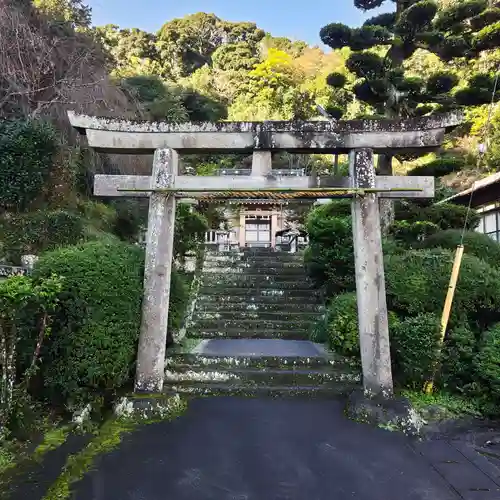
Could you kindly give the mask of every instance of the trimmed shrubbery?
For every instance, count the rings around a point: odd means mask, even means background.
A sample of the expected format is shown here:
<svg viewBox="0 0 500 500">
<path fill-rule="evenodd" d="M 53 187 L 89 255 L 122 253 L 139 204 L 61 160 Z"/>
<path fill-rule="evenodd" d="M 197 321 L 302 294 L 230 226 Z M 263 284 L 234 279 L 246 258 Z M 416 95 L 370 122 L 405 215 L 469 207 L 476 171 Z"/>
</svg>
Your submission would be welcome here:
<svg viewBox="0 0 500 500">
<path fill-rule="evenodd" d="M 403 320 L 392 325 L 390 329 L 391 351 L 395 377 L 399 383 L 405 386 L 419 389 L 423 387 L 424 382 L 432 375 L 432 370 L 438 354 L 438 348 L 440 317 L 436 314 L 430 313 L 423 313 Z"/>
<path fill-rule="evenodd" d="M 484 333 L 484 337 L 480 345 L 480 349 L 474 360 L 474 367 L 478 377 L 479 386 L 478 390 L 484 398 L 486 396 L 500 405 L 500 323 L 497 323 Z"/>
<path fill-rule="evenodd" d="M 388 304 L 390 309 L 402 316 L 413 316 L 422 313 L 441 313 L 447 291 L 454 255 L 450 250 L 436 249 L 427 250 L 411 250 L 403 254 L 385 256 L 385 269 Z M 500 271 L 472 255 L 464 255 L 454 300 L 450 324 L 455 325 L 467 321 L 472 326 L 486 327 L 493 322 L 500 321 Z"/>
<path fill-rule="evenodd" d="M 62 402 L 77 400 L 88 397 L 90 393 L 105 394 L 122 386 L 130 380 L 134 363 L 140 325 L 144 259 L 141 248 L 123 243 L 107 244 L 99 242 L 90 242 L 82 245 L 64 248 L 45 254 L 36 266 L 34 278 L 42 277 L 55 273 L 64 278 L 64 286 L 55 318 L 51 337 L 44 347 L 42 371 L 43 384 L 50 400 Z"/>
<path fill-rule="evenodd" d="M 358 319 L 356 292 L 348 292 L 335 296 L 329 303 L 324 322 L 320 323 L 321 330 L 318 326 L 317 334 L 318 338 L 328 343 L 331 349 L 345 356 L 359 356 L 360 350 L 359 346 Z M 390 327 L 398 322 L 397 316 L 394 313 L 388 312 Z"/>
<path fill-rule="evenodd" d="M 55 402 L 64 403 L 84 400 L 94 395 L 112 395 L 121 387 L 130 383 L 133 375 L 140 326 L 143 289 L 144 251 L 139 247 L 122 242 L 106 243 L 97 241 L 53 251 L 42 256 L 34 272 L 34 279 L 49 276 L 52 272 L 64 278 L 63 286 L 50 337 L 43 348 L 41 374 L 46 397 Z M 169 328 L 179 327 L 187 297 L 186 287 L 181 277 L 174 271 L 172 277 Z"/>
<path fill-rule="evenodd" d="M 438 367 L 436 382 L 437 386 L 453 392 L 482 399 L 482 408 L 489 411 L 500 402 L 500 246 L 487 236 L 471 231 L 478 223 L 478 214 L 471 211 L 463 241 L 465 249 L 444 345 L 439 349 L 440 320 L 447 291 L 456 248 L 460 241 L 468 207 L 443 204 L 439 205 L 401 202 L 397 204 L 396 221 L 383 244 L 389 325 L 394 378 L 398 386 L 422 389 L 424 383 L 432 374 L 434 365 Z M 305 262 L 310 274 L 330 298 L 325 318 L 318 323 L 314 333 L 314 340 L 327 342 L 332 349 L 341 355 L 359 357 L 357 308 L 354 287 L 354 264 L 351 219 L 346 210 L 339 211 L 338 206 L 345 208 L 345 204 L 335 202 L 313 209 L 308 218 L 310 245 L 306 252 Z"/>
<path fill-rule="evenodd" d="M 326 285 L 331 294 L 354 289 L 354 263 L 351 219 L 347 211 L 347 204 L 342 202 L 333 202 L 315 209 L 309 215 L 306 222 L 310 243 L 305 255 L 305 264 L 309 274 L 319 285 Z"/>
<path fill-rule="evenodd" d="M 406 221 L 407 223 L 424 222 L 435 224 L 440 230 L 455 229 L 461 229 L 466 225 L 468 230 L 472 230 L 477 227 L 480 217 L 473 209 L 468 212 L 468 207 L 449 203 L 443 203 L 435 205 L 427 205 L 426 203 L 400 202 L 395 213 L 395 221 Z"/>
<path fill-rule="evenodd" d="M 500 267 L 500 245 L 487 235 L 478 232 L 466 231 L 463 238 L 464 252 L 467 255 L 473 255 L 487 262 L 494 267 Z M 441 248 L 453 250 L 462 242 L 462 231 L 458 229 L 448 229 L 450 230 L 441 231 L 428 237 L 423 240 L 420 246 L 423 248 Z"/>
</svg>

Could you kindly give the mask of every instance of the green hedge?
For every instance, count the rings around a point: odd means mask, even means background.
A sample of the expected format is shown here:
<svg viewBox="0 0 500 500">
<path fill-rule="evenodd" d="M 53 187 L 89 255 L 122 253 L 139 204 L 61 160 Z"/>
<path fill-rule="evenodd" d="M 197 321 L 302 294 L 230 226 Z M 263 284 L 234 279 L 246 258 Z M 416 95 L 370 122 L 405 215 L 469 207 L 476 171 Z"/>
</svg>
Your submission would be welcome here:
<svg viewBox="0 0 500 500">
<path fill-rule="evenodd" d="M 48 179 L 54 166 L 53 157 L 57 149 L 57 138 L 55 130 L 47 123 L 35 120 L 10 120 L 0 119 L 0 209 L 17 212 L 26 210 L 30 205 L 41 193 L 45 183 Z"/>
<path fill-rule="evenodd" d="M 484 387 L 491 398 L 497 405 L 500 405 L 500 323 L 491 326 L 489 330 L 485 332 L 484 339 L 475 360 L 474 364 L 477 375 L 479 381 L 480 387 Z"/>
<path fill-rule="evenodd" d="M 330 302 L 325 317 L 318 324 L 314 333 L 313 341 L 322 342 L 327 342 L 330 348 L 339 354 L 350 357 L 358 357 L 360 352 L 359 344 L 358 323 L 358 316 L 356 292 L 348 292 L 335 296 Z M 388 313 L 390 331 L 397 324 L 399 320 L 393 312 Z"/>
<path fill-rule="evenodd" d="M 54 402 L 69 403 L 86 399 L 99 394 L 110 395 L 123 386 L 131 383 L 135 361 L 141 317 L 141 304 L 143 292 L 144 253 L 141 248 L 123 242 L 105 243 L 97 241 L 59 249 L 42 256 L 35 269 L 34 278 L 45 277 L 53 273 L 64 277 L 64 287 L 55 317 L 52 333 L 44 348 L 41 375 L 47 397 Z M 169 327 L 178 326 L 180 314 L 179 304 L 184 304 L 186 290 L 182 279 L 174 272 L 172 276 L 170 319 Z"/>
<path fill-rule="evenodd" d="M 462 229 L 467 219 L 467 229 L 472 230 L 476 228 L 479 223 L 480 217 L 475 210 L 468 211 L 468 207 L 447 203 L 426 206 L 411 202 L 401 202 L 396 206 L 395 213 L 395 221 L 404 221 L 412 223 L 425 221 L 437 225 L 441 230 L 454 229 Z"/>
<path fill-rule="evenodd" d="M 478 343 L 476 336 L 467 324 L 461 324 L 447 332 L 441 360 L 440 379 L 440 385 L 450 391 L 458 391 L 463 392 L 473 383 L 475 376 L 473 366 L 474 359 L 477 351 Z"/>
<path fill-rule="evenodd" d="M 403 254 L 386 255 L 384 262 L 389 309 L 403 316 L 413 316 L 424 312 L 439 313 L 442 309 L 448 288 L 450 275 L 454 258 L 454 251 L 440 249 L 428 249 L 424 250 L 411 250 Z M 482 260 L 472 255 L 464 255 L 454 299 L 451 318 L 452 324 L 461 324 L 464 320 L 483 328 L 500 320 L 500 271 Z"/>
<path fill-rule="evenodd" d="M 428 313 L 422 313 L 396 323 L 390 331 L 391 343 L 391 350 L 394 374 L 397 381 L 405 387 L 422 388 L 424 383 L 432 375 L 434 363 L 438 358 L 438 348 L 440 325 L 440 318 L 438 314 Z"/>
<path fill-rule="evenodd" d="M 305 255 L 305 266 L 310 277 L 320 285 L 326 284 L 331 294 L 354 289 L 354 260 L 351 217 L 347 215 L 347 203 L 333 202 L 314 209 L 307 218 L 306 224 L 309 237 L 309 245 Z"/>
<path fill-rule="evenodd" d="M 473 255 L 487 262 L 494 267 L 500 267 L 500 245 L 485 234 L 471 231 L 464 232 L 463 242 L 464 246 L 464 253 L 468 255 Z M 423 248 L 441 248 L 453 250 L 462 242 L 462 231 L 457 229 L 449 229 L 451 230 L 441 231 L 428 237 L 419 245 Z"/>
<path fill-rule="evenodd" d="M 21 214 L 12 214 L 6 215 L 0 219 L 0 236 L 5 257 L 10 261 L 18 264 L 22 254 L 36 254 L 62 246 L 79 242 L 84 237 L 84 222 L 81 216 L 72 212 L 62 210 L 48 211 L 39 210 L 34 212 Z"/>
<path fill-rule="evenodd" d="M 408 222 L 403 220 L 401 221 L 395 221 L 391 226 L 389 232 L 394 238 L 396 240 L 409 246 L 414 245 L 428 237 L 440 231 L 439 227 L 435 224 L 431 222 L 426 221 Z"/>
</svg>

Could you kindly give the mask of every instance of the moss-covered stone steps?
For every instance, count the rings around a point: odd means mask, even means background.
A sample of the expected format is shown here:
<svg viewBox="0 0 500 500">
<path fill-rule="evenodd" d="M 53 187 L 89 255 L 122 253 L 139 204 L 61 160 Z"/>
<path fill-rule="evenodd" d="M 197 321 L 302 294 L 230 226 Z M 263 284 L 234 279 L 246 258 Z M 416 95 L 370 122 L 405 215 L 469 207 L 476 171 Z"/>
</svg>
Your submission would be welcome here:
<svg viewBox="0 0 500 500">
<path fill-rule="evenodd" d="M 205 368 L 210 367 L 224 370 L 236 367 L 266 369 L 281 368 L 288 369 L 292 368 L 303 369 L 309 367 L 313 369 L 332 366 L 339 369 L 346 367 L 349 369 L 359 366 L 351 360 L 332 355 L 326 356 L 243 356 L 232 356 L 210 355 L 195 353 L 177 353 L 167 357 L 167 369 L 172 370 L 178 367 L 178 369 L 199 368 Z"/>
<path fill-rule="evenodd" d="M 309 340 L 309 332 L 295 329 L 286 329 L 282 330 L 261 328 L 259 329 L 243 329 L 239 326 L 234 327 L 206 328 L 202 328 L 198 325 L 190 328 L 186 334 L 188 338 L 215 339 L 277 339 L 300 340 Z"/>
<path fill-rule="evenodd" d="M 221 294 L 225 293 L 229 294 L 233 293 L 234 289 L 246 289 L 247 293 L 253 290 L 261 292 L 264 290 L 269 290 L 269 294 L 284 295 L 289 291 L 293 292 L 314 293 L 314 289 L 308 282 L 290 281 L 273 282 L 265 281 L 253 281 L 228 277 L 219 281 L 204 281 L 200 286 L 201 293 L 209 292 Z"/>
<path fill-rule="evenodd" d="M 302 312 L 304 313 L 319 314 L 324 311 L 324 306 L 320 305 L 316 301 L 304 302 L 299 298 L 293 302 L 284 303 L 281 301 L 269 301 L 261 300 L 257 301 L 239 300 L 216 300 L 215 296 L 209 296 L 207 297 L 200 297 L 197 302 L 195 316 L 198 314 L 203 315 L 205 312 L 210 314 L 216 311 L 214 314 L 222 313 L 226 314 L 230 312 L 237 313 L 286 313 L 292 310 L 296 313 Z M 237 299 L 242 297 L 235 297 Z"/>
<path fill-rule="evenodd" d="M 270 265 L 266 267 L 255 265 L 243 266 L 240 265 L 236 266 L 212 266 L 203 268 L 203 272 L 209 275 L 228 274 L 242 275 L 243 273 L 256 275 L 279 276 L 283 276 L 291 279 L 293 277 L 304 277 L 304 271 L 303 267 L 295 266 L 284 266 L 282 267 L 274 265 Z"/>
<path fill-rule="evenodd" d="M 261 284 L 268 286 L 276 284 L 282 284 L 288 287 L 305 288 L 312 288 L 312 282 L 306 278 L 304 272 L 292 274 L 277 274 L 271 275 L 256 271 L 258 272 L 230 273 L 231 272 L 214 273 L 204 273 L 202 277 L 202 283 L 207 284 L 220 284 L 232 286 L 241 285 L 255 286 Z"/>
<path fill-rule="evenodd" d="M 259 255 L 249 255 L 235 252 L 231 254 L 209 254 L 205 256 L 204 263 L 218 263 L 222 262 L 231 263 L 258 263 L 262 264 L 285 263 L 303 264 L 303 256 L 299 254 L 278 253 L 270 253 Z"/>
<path fill-rule="evenodd" d="M 223 306 L 214 312 L 213 308 L 208 311 L 204 311 L 196 308 L 194 315 L 198 324 L 204 321 L 211 320 L 248 320 L 277 321 L 285 321 L 294 324 L 297 322 L 314 322 L 318 320 L 321 315 L 318 311 L 309 312 L 297 311 L 290 312 L 290 308 L 279 311 L 269 311 L 249 308 L 245 310 L 228 310 Z"/>
<path fill-rule="evenodd" d="M 250 319 L 234 318 L 228 319 L 206 318 L 205 319 L 199 318 L 196 319 L 196 325 L 201 329 L 207 328 L 230 329 L 238 329 L 246 331 L 271 330 L 279 330 L 283 331 L 292 330 L 299 330 L 301 331 L 308 330 L 315 324 L 315 320 L 304 316 L 301 312 L 294 317 L 288 318 L 284 316 L 271 319 Z"/>
<path fill-rule="evenodd" d="M 250 307 L 272 305 L 284 306 L 289 310 L 295 310 L 299 305 L 310 306 L 319 306 L 318 296 L 309 290 L 303 293 L 295 291 L 277 291 L 265 289 L 264 290 L 252 289 L 236 289 L 232 288 L 231 294 L 199 293 L 196 304 L 201 305 L 201 304 L 218 308 L 222 306 L 238 305 L 242 307 Z"/>
<path fill-rule="evenodd" d="M 360 383 L 360 374 L 356 371 L 316 369 L 270 369 L 246 368 L 236 367 L 225 370 L 210 368 L 176 367 L 175 370 L 165 370 L 165 382 L 174 385 L 181 385 L 206 384 L 215 385 L 231 383 L 249 387 L 299 386 L 331 386 L 339 382 L 347 382 Z"/>
<path fill-rule="evenodd" d="M 208 296 L 228 297 L 233 298 L 238 297 L 243 297 L 247 300 L 260 300 L 267 301 L 273 299 L 278 300 L 282 303 L 288 302 L 292 303 L 290 299 L 307 299 L 312 300 L 317 296 L 317 292 L 311 289 L 281 288 L 275 286 L 261 287 L 263 286 L 250 287 L 219 285 L 201 285 L 199 291 L 199 297 Z"/>
<path fill-rule="evenodd" d="M 274 398 L 289 397 L 296 397 L 332 399 L 347 396 L 358 385 L 351 382 L 338 382 L 334 385 L 330 386 L 308 386 L 304 387 L 300 386 L 293 387 L 291 386 L 275 387 L 262 386 L 252 387 L 236 384 L 184 385 L 178 385 L 166 386 L 164 390 L 164 394 L 179 394 L 183 396 L 229 396 L 252 397 L 270 397 Z"/>
</svg>

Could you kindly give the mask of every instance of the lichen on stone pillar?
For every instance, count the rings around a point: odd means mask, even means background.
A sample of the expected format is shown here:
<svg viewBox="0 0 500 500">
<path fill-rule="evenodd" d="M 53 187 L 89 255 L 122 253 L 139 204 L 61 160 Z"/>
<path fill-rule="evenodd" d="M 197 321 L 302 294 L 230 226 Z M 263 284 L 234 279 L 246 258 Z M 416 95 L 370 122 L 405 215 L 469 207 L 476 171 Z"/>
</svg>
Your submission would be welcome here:
<svg viewBox="0 0 500 500">
<path fill-rule="evenodd" d="M 392 397 L 393 391 L 389 338 L 384 269 L 378 198 L 375 193 L 367 193 L 354 199 L 352 205 L 352 217 L 358 316 L 359 334 L 364 388 L 366 396 L 375 396 Z M 351 150 L 349 170 L 352 188 L 374 188 L 376 184 L 375 171 L 373 161 L 373 153 L 370 149 Z"/>
<path fill-rule="evenodd" d="M 153 192 L 150 197 L 146 243 L 144 282 L 144 292 L 141 329 L 139 341 L 135 387 L 135 392 L 161 392 L 163 385 L 168 316 L 170 284 L 173 259 L 173 250 L 176 200 L 172 194 L 157 193 Z M 151 182 L 151 189 L 158 189 L 171 187 L 178 168 L 178 154 L 172 149 L 160 149 L 155 152 Z"/>
</svg>

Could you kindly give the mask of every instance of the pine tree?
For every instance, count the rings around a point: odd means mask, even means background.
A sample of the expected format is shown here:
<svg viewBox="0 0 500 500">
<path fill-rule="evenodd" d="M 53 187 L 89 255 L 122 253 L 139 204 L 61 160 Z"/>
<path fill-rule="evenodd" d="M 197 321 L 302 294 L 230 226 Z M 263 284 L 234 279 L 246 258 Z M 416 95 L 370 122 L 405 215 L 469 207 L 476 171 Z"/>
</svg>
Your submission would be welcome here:
<svg viewBox="0 0 500 500">
<path fill-rule="evenodd" d="M 482 52 L 500 47 L 500 3 L 486 0 L 470 0 L 438 3 L 432 0 L 392 0 L 396 7 L 395 12 L 380 14 L 368 20 L 359 28 L 352 28 L 340 23 L 333 23 L 323 27 L 320 32 L 321 41 L 333 49 L 350 48 L 352 52 L 347 62 L 347 68 L 358 77 L 353 89 L 356 98 L 370 105 L 376 114 L 390 118 L 420 116 L 449 110 L 462 106 L 482 104 L 490 102 L 496 74 L 472 74 L 466 82 L 461 82 L 454 71 L 436 73 L 427 77 L 418 78 L 405 76 L 403 65 L 420 48 L 436 54 L 443 62 L 450 62 L 458 58 L 465 60 L 476 59 Z M 354 0 L 355 7 L 364 11 L 380 7 L 387 0 Z M 392 174 L 392 156 L 381 156 L 378 163 L 379 173 L 388 175 Z M 328 77 L 328 83 L 335 88 L 342 88 L 346 81 L 345 76 L 337 72 Z"/>
</svg>

